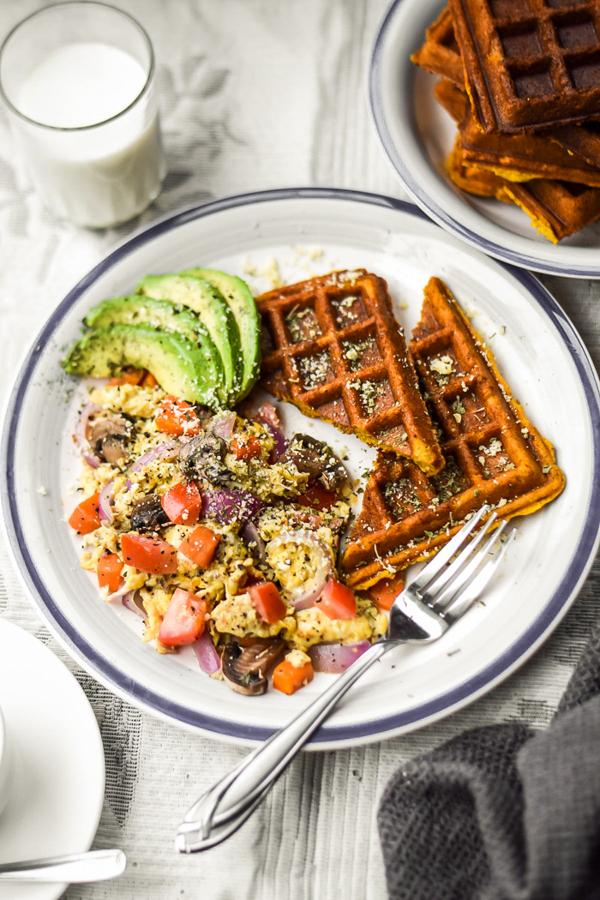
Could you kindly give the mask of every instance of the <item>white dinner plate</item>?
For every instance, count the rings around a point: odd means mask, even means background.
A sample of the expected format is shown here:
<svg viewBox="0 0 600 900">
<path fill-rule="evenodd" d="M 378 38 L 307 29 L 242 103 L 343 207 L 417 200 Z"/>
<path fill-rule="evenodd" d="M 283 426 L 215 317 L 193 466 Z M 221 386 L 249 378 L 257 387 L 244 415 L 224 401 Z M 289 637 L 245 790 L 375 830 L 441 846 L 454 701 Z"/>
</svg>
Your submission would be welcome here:
<svg viewBox="0 0 600 900">
<path fill-rule="evenodd" d="M 0 818 L 0 863 L 81 852 L 90 848 L 97 829 L 103 804 L 105 773 L 103 748 L 95 716 L 82 689 L 67 668 L 41 641 L 4 619 L 0 619 L 0 697 L 11 754 L 11 775 L 6 806 Z M 67 884 L 5 884 L 0 884 L 0 900 L 54 900 L 63 894 Z"/>
<path fill-rule="evenodd" d="M 17 564 L 36 604 L 52 629 L 78 661 L 112 690 L 143 708 L 179 724 L 240 742 L 265 738 L 322 690 L 332 676 L 320 674 L 308 687 L 289 698 L 274 690 L 256 699 L 242 696 L 199 672 L 192 651 L 161 657 L 139 639 L 143 623 L 131 612 L 114 609 L 100 598 L 93 578 L 78 567 L 78 548 L 64 519 L 77 500 L 69 491 L 79 466 L 71 436 L 82 389 L 64 376 L 58 364 L 66 346 L 79 334 L 82 316 L 99 299 L 129 291 L 145 273 L 175 271 L 200 263 L 246 276 L 255 289 L 266 287 L 277 266 L 286 282 L 335 268 L 364 266 L 388 279 L 399 321 L 409 329 L 417 322 L 424 285 L 433 273 L 445 278 L 497 354 L 500 366 L 538 428 L 555 443 L 569 486 L 556 502 L 518 525 L 519 536 L 504 567 L 489 590 L 485 606 L 474 610 L 438 644 L 391 653 L 361 681 L 314 737 L 311 747 L 318 749 L 363 743 L 418 727 L 469 702 L 503 678 L 537 648 L 571 604 L 590 566 L 596 542 L 600 499 L 598 382 L 583 344 L 559 306 L 533 276 L 498 264 L 439 229 L 413 206 L 387 198 L 341 190 L 299 189 L 266 192 L 221 200 L 171 216 L 138 233 L 103 260 L 61 302 L 40 333 L 16 380 L 4 433 L 3 491 L 4 511 Z M 348 448 L 354 473 L 367 467 L 373 453 L 358 441 L 286 407 L 284 417 L 287 432 L 299 427 L 327 439 L 338 451 Z"/>
<path fill-rule="evenodd" d="M 434 98 L 433 87 L 438 79 L 415 66 L 409 57 L 423 42 L 426 27 L 434 20 L 444 5 L 443 0 L 394 0 L 383 21 L 374 46 L 370 74 L 370 93 L 372 110 L 378 134 L 392 164 L 407 190 L 421 208 L 448 231 L 486 253 L 509 263 L 536 271 L 572 277 L 600 278 L 600 223 L 596 223 L 554 246 L 533 229 L 527 216 L 515 207 L 495 200 L 476 198 L 454 187 L 445 173 L 444 162 L 452 146 L 456 132 L 455 124 Z"/>
</svg>

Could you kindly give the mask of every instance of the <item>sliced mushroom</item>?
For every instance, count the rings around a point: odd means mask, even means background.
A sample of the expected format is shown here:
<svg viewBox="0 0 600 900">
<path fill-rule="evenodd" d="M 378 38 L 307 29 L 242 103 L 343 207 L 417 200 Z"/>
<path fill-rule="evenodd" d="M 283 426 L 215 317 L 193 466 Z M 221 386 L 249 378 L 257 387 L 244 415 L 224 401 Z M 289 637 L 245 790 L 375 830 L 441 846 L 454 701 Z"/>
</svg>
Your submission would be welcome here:
<svg viewBox="0 0 600 900">
<path fill-rule="evenodd" d="M 313 479 L 319 481 L 327 490 L 336 491 L 348 482 L 348 475 L 343 464 L 327 444 L 311 436 L 299 433 L 294 435 L 280 461 L 284 462 L 288 461 L 293 463 L 299 471 L 306 473 Z"/>
<path fill-rule="evenodd" d="M 231 475 L 224 462 L 224 458 L 227 448 L 225 441 L 213 433 L 205 433 L 197 436 L 183 446 L 179 454 L 180 466 L 185 477 L 190 480 L 197 480 L 204 479 L 212 484 L 224 484 Z"/>
<path fill-rule="evenodd" d="M 89 422 L 86 435 L 91 447 L 97 455 L 113 466 L 124 461 L 127 455 L 127 443 L 131 439 L 133 427 L 131 422 L 122 415 L 115 414 L 110 416 L 94 419 Z"/>
<path fill-rule="evenodd" d="M 138 531 L 153 531 L 160 527 L 169 523 L 170 521 L 163 509 L 160 499 L 157 495 L 153 494 L 144 497 L 137 501 L 133 507 L 131 515 L 131 525 L 133 530 Z"/>
<path fill-rule="evenodd" d="M 262 639 L 253 637 L 244 639 L 232 638 L 225 647 L 222 659 L 222 671 L 225 680 L 234 691 L 246 695 L 254 696 L 264 694 L 267 688 L 267 676 L 272 667 L 282 658 L 286 650 L 286 644 L 281 638 Z"/>
</svg>

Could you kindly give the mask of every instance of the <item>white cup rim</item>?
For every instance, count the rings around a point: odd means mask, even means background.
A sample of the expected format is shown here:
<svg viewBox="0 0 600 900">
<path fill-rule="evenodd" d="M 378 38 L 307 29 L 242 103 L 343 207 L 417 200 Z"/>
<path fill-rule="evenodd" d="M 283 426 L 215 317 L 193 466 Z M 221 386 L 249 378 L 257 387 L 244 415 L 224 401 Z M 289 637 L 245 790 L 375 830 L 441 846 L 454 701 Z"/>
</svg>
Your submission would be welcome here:
<svg viewBox="0 0 600 900">
<path fill-rule="evenodd" d="M 15 24 L 0 44 L 0 61 L 6 48 L 19 29 L 31 20 L 61 7 L 69 7 L 82 6 L 90 7 L 95 6 L 111 10 L 126 19 L 139 30 L 147 46 L 149 53 L 149 66 L 144 84 L 134 99 L 123 109 L 103 120 L 80 126 L 56 126 L 37 121 L 23 113 L 12 101 L 8 96 L 4 88 L 0 76 L 0 97 L 12 113 L 22 120 L 43 130 L 58 132 L 80 132 L 94 129 L 114 121 L 128 113 L 141 99 L 147 92 L 154 78 L 156 64 L 153 46 L 147 31 L 136 18 L 124 10 L 101 0 L 60 0 L 60 2 L 53 3 L 35 10 Z"/>
</svg>

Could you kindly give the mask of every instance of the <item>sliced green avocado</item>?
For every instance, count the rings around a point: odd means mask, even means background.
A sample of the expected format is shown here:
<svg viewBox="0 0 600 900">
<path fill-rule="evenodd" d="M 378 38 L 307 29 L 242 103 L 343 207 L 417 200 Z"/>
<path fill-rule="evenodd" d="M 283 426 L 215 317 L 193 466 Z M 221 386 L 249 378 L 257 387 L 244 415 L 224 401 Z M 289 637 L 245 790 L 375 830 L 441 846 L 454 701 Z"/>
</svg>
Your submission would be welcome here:
<svg viewBox="0 0 600 900">
<path fill-rule="evenodd" d="M 225 400 L 233 404 L 237 400 L 242 374 L 240 344 L 240 337 L 235 318 L 220 292 L 204 279 L 190 275 L 149 275 L 142 279 L 136 290 L 139 293 L 188 307 L 198 315 L 206 328 L 221 358 L 223 368 L 226 393 Z"/>
<path fill-rule="evenodd" d="M 181 275 L 191 275 L 202 278 L 215 288 L 219 290 L 232 311 L 236 321 L 241 339 L 241 350 L 243 358 L 243 371 L 238 400 L 248 393 L 258 379 L 260 368 L 260 319 L 253 296 L 247 284 L 241 279 L 218 270 L 208 268 L 196 267 L 184 271 Z"/>
<path fill-rule="evenodd" d="M 103 301 L 92 308 L 84 318 L 84 324 L 90 328 L 105 328 L 113 324 L 148 325 L 157 329 L 181 334 L 192 342 L 210 342 L 210 336 L 201 321 L 189 308 L 175 305 L 167 301 L 139 295 L 109 298 Z M 217 360 L 217 367 L 220 366 L 220 357 L 213 345 L 208 344 L 208 353 L 212 350 Z"/>
<path fill-rule="evenodd" d="M 110 376 L 127 366 L 148 369 L 165 391 L 191 403 L 198 403 L 214 408 L 220 407 L 217 387 L 219 383 L 219 373 L 212 363 L 212 357 L 201 347 L 179 334 L 159 330 L 146 325 L 115 324 L 108 327 L 90 331 L 74 344 L 62 362 L 63 367 L 68 374 L 81 376 L 104 377 Z"/>
</svg>

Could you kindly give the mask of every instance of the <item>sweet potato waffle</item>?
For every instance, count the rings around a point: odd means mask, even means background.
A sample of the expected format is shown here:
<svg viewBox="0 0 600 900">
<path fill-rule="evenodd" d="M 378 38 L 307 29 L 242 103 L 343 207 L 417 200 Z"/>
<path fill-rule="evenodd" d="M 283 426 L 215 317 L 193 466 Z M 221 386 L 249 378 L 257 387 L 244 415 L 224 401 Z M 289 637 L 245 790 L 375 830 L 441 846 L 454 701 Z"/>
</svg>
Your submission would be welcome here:
<svg viewBox="0 0 600 900">
<path fill-rule="evenodd" d="M 568 150 L 562 145 L 540 134 L 526 134 L 504 135 L 482 132 L 471 111 L 466 93 L 449 80 L 444 79 L 435 86 L 435 96 L 459 124 L 460 140 L 464 162 L 489 170 L 502 177 L 512 181 L 528 181 L 536 178 L 569 181 L 600 188 L 600 167 L 591 164 L 574 150 Z M 570 127 L 567 131 L 582 131 L 580 127 Z"/>
<path fill-rule="evenodd" d="M 414 461 L 426 473 L 436 473 L 444 463 L 424 402 L 419 392 L 415 370 L 409 359 L 403 334 L 393 315 L 385 280 L 363 270 L 336 272 L 271 291 L 255 299 L 263 321 L 263 351 L 262 384 L 274 396 L 292 402 L 306 414 L 332 423 L 343 431 L 354 433 L 366 442 Z"/>
<path fill-rule="evenodd" d="M 365 490 L 362 508 L 345 547 L 342 563 L 348 584 L 365 588 L 434 554 L 482 504 L 489 503 L 502 519 L 533 513 L 561 493 L 566 478 L 556 464 L 552 446 L 535 430 L 499 372 L 491 353 L 483 344 L 444 283 L 435 277 L 427 283 L 421 318 L 409 347 L 440 433 L 446 466 L 438 475 L 428 477 L 409 461 L 380 454 Z"/>
<path fill-rule="evenodd" d="M 516 205 L 529 216 L 532 226 L 554 243 L 579 230 L 600 218 L 600 189 L 584 187 L 578 184 L 541 179 L 524 183 L 515 183 L 471 161 L 462 148 L 462 131 L 457 137 L 454 148 L 447 161 L 446 167 L 450 178 L 457 187 L 476 196 L 489 197 Z M 456 121 L 465 113 L 466 105 L 464 94 L 447 81 L 442 81 L 436 87 L 436 96 Z"/>
<path fill-rule="evenodd" d="M 591 166 L 600 169 L 600 122 L 589 122 L 578 126 L 567 126 L 558 129 L 554 129 L 548 133 L 551 140 L 556 142 L 566 151 L 573 154 L 584 160 Z"/>
<path fill-rule="evenodd" d="M 464 89 L 464 75 L 462 59 L 458 45 L 456 41 L 452 17 L 447 5 L 434 22 L 427 28 L 424 43 L 411 57 L 412 62 L 432 73 L 446 78 L 459 87 Z"/>
<path fill-rule="evenodd" d="M 520 169 L 515 160 L 509 160 L 514 164 L 512 168 L 529 177 L 549 177 L 575 181 L 574 172 L 551 173 L 544 168 L 549 153 L 553 157 L 547 138 L 562 149 L 560 162 L 566 170 L 568 160 L 577 167 L 588 166 L 594 171 L 600 170 L 600 122 L 589 122 L 575 126 L 564 126 L 547 130 L 541 135 L 544 141 L 543 152 L 537 136 L 532 151 L 527 151 L 528 164 Z M 447 5 L 432 25 L 427 29 L 425 42 L 411 58 L 414 63 L 466 91 L 462 57 L 455 37 L 453 18 Z M 469 136 L 473 144 L 471 149 L 469 138 L 465 142 L 465 149 L 481 150 L 492 155 L 495 143 L 498 155 L 494 164 L 501 165 L 500 158 L 509 156 L 515 147 L 515 135 L 492 135 L 482 132 L 473 116 L 468 122 Z M 581 182 L 595 185 L 595 179 Z M 448 92 L 448 86 L 439 88 L 443 92 Z M 538 167 L 534 166 L 536 152 Z M 461 115 L 461 122 L 467 117 Z M 531 132 L 528 137 L 536 137 Z"/>
<path fill-rule="evenodd" d="M 600 189 L 586 187 L 580 184 L 539 179 L 525 183 L 515 183 L 471 164 L 463 158 L 459 136 L 447 161 L 446 168 L 452 182 L 462 190 L 480 197 L 492 197 L 503 202 L 512 203 L 528 215 L 533 227 L 549 240 L 555 243 L 600 219 Z"/>
<path fill-rule="evenodd" d="M 507 133 L 578 122 L 600 114 L 600 7 L 597 0 L 580 0 L 576 5 L 558 0 L 448 0 L 456 38 L 463 59 L 467 90 L 477 119 L 484 130 Z"/>
<path fill-rule="evenodd" d="M 473 161 L 463 147 L 463 132 L 460 131 L 446 165 L 448 174 L 453 183 L 462 190 L 477 196 L 494 198 L 503 202 L 512 203 L 528 215 L 533 226 L 550 241 L 556 242 L 578 231 L 600 218 L 600 189 L 586 187 L 576 183 L 542 179 L 519 183 L 501 176 L 499 169 L 482 167 Z M 448 81 L 442 81 L 436 87 L 436 97 L 457 122 L 467 113 L 467 103 L 464 93 Z"/>
</svg>

